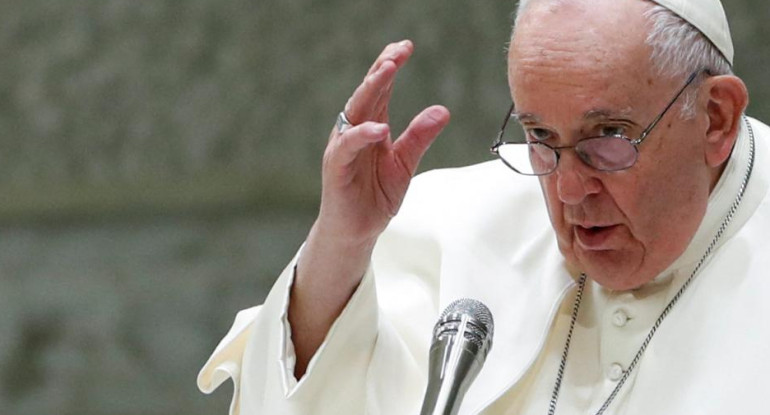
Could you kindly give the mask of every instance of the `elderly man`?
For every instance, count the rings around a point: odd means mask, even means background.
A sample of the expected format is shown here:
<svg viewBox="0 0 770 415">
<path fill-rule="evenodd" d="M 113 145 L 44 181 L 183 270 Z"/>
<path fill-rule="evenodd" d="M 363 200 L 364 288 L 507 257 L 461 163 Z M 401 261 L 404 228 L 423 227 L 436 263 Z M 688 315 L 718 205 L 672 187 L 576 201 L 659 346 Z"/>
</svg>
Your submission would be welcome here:
<svg viewBox="0 0 770 415">
<path fill-rule="evenodd" d="M 724 13 L 719 0 L 533 0 L 521 3 L 509 51 L 509 83 L 513 104 L 493 149 L 504 161 L 424 174 L 411 182 L 418 160 L 450 118 L 446 108 L 426 108 L 395 141 L 386 122 L 393 77 L 414 50 L 409 41 L 387 46 L 351 98 L 331 135 L 324 158 L 322 200 L 319 215 L 300 254 L 282 274 L 263 306 L 243 311 L 198 377 L 201 389 L 209 392 L 229 377 L 235 381 L 232 414 L 417 414 L 426 383 L 431 328 L 442 306 L 459 297 L 475 297 L 489 306 L 496 320 L 494 347 L 459 411 L 465 414 L 541 414 L 545 413 L 684 414 L 767 413 L 763 376 L 770 371 L 770 326 L 761 321 L 770 314 L 770 263 L 767 126 L 743 116 L 748 96 L 743 82 L 731 73 L 733 50 Z"/>
</svg>

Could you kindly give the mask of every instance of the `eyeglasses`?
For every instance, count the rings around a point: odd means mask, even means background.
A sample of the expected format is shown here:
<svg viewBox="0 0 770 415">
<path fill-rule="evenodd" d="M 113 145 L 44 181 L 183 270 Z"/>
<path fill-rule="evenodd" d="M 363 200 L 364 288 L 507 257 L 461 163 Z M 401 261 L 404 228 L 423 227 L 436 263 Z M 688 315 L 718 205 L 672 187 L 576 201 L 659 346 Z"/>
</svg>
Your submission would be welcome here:
<svg viewBox="0 0 770 415">
<path fill-rule="evenodd" d="M 533 141 L 507 141 L 504 137 L 506 126 L 513 115 L 514 105 L 511 106 L 495 141 L 489 150 L 498 156 L 509 167 L 518 173 L 525 175 L 538 176 L 548 175 L 556 170 L 562 150 L 573 149 L 584 163 L 598 170 L 607 172 L 624 170 L 633 166 L 638 159 L 639 153 L 638 147 L 645 139 L 688 87 L 703 70 L 699 70 L 692 73 L 683 86 L 659 115 L 642 132 L 638 138 L 633 140 L 622 134 L 616 134 L 590 137 L 579 140 L 574 146 L 566 146 L 554 147 L 543 142 Z"/>
</svg>

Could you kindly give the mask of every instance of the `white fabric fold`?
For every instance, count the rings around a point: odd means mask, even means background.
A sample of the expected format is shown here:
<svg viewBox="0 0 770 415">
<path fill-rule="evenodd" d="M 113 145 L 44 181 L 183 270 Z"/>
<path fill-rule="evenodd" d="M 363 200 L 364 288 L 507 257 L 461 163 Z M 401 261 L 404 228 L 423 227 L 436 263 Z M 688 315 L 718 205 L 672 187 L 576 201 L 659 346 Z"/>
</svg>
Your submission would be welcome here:
<svg viewBox="0 0 770 415">
<path fill-rule="evenodd" d="M 414 179 L 404 204 L 376 246 L 369 271 L 321 345 L 300 382 L 293 378 L 294 356 L 290 327 L 286 319 L 294 262 L 284 270 L 262 306 L 239 312 L 233 326 L 199 374 L 198 387 L 208 393 L 231 376 L 236 386 L 230 414 L 341 415 L 418 413 L 426 382 L 428 352 L 432 327 L 440 310 L 457 297 L 475 297 L 489 306 L 495 318 L 495 341 L 486 364 L 467 394 L 460 414 L 503 414 L 505 396 L 523 387 L 522 379 L 536 370 L 548 337 L 554 334 L 554 318 L 574 296 L 574 282 L 558 252 L 537 181 L 511 173 L 498 161 L 464 168 L 429 172 Z M 770 202 L 767 195 L 770 178 L 767 143 L 770 138 L 770 128 L 752 119 L 757 145 L 755 167 L 743 203 L 708 266 L 654 338 L 623 401 L 622 415 L 659 413 L 682 414 L 763 413 L 762 386 L 754 381 L 759 373 L 770 372 L 770 332 L 751 329 L 759 316 L 770 315 L 770 279 L 766 277 L 770 264 Z M 722 217 L 743 171 L 746 139 L 744 130 L 728 167 L 710 202 L 707 216 L 685 255 L 668 271 L 687 269 L 702 251 Z"/>
</svg>

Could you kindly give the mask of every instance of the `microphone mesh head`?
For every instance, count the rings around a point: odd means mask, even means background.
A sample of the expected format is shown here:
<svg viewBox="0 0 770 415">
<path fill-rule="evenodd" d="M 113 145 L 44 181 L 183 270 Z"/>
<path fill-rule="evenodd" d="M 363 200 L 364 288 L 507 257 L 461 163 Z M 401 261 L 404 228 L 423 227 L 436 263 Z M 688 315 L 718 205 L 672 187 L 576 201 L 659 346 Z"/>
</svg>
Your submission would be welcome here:
<svg viewBox="0 0 770 415">
<path fill-rule="evenodd" d="M 492 331 L 494 326 L 492 314 L 486 306 L 478 300 L 466 298 L 462 298 L 454 301 L 447 306 L 441 315 L 440 320 L 443 320 L 451 314 L 463 314 L 468 315 L 476 320 L 483 325 L 483 329 L 490 332 Z"/>
<path fill-rule="evenodd" d="M 457 323 L 464 315 L 469 318 L 466 332 L 462 333 L 463 337 L 475 344 L 486 353 L 491 345 L 492 335 L 493 337 L 494 324 L 491 312 L 484 304 L 477 300 L 464 298 L 453 301 L 448 305 L 442 313 L 436 325 L 434 337 L 438 338 L 447 335 L 453 335 L 457 334 Z"/>
</svg>

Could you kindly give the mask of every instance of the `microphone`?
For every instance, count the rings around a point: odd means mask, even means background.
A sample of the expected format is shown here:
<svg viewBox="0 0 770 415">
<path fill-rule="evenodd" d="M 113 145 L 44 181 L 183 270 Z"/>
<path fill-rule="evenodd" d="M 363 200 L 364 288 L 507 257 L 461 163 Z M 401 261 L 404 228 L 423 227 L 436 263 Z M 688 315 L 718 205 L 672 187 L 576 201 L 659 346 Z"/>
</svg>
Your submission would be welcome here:
<svg viewBox="0 0 770 415">
<path fill-rule="evenodd" d="M 480 371 L 491 348 L 494 325 L 491 313 L 485 305 L 477 300 L 464 298 L 456 300 L 447 306 L 439 318 L 433 330 L 433 339 L 429 355 L 429 369 L 428 382 L 420 415 L 455 415 L 468 388 Z"/>
</svg>

